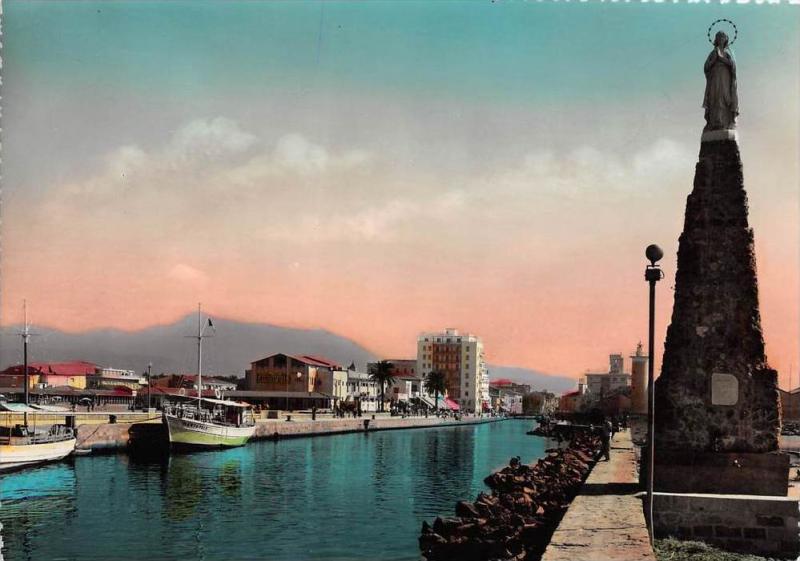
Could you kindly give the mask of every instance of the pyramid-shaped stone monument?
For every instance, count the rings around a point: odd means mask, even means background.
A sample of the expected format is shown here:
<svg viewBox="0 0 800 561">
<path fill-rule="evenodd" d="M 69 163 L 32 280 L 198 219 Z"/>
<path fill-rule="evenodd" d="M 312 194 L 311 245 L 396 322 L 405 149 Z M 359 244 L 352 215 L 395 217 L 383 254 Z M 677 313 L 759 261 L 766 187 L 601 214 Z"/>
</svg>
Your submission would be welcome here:
<svg viewBox="0 0 800 561">
<path fill-rule="evenodd" d="M 655 384 L 655 490 L 695 493 L 740 493 L 766 495 L 786 495 L 788 458 L 777 452 L 780 418 L 777 374 L 767 363 L 761 326 L 753 232 L 748 223 L 748 200 L 745 192 L 741 158 L 735 126 L 738 113 L 736 65 L 725 45 L 716 44 L 705 64 L 707 86 L 704 102 L 707 123 L 702 136 L 693 189 L 687 200 L 683 232 L 680 236 L 673 313 L 667 336 L 661 374 Z"/>
</svg>

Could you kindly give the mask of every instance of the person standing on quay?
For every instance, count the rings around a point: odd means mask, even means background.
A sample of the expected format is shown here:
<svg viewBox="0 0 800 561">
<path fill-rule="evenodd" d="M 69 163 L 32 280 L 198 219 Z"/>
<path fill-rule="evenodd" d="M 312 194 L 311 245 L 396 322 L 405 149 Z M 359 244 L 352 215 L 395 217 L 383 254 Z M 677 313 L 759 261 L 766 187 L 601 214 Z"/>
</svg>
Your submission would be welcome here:
<svg viewBox="0 0 800 561">
<path fill-rule="evenodd" d="M 600 428 L 600 434 L 602 445 L 602 452 L 603 456 L 606 461 L 610 461 L 610 443 L 612 432 L 612 426 L 610 421 L 607 418 L 602 424 Z"/>
</svg>

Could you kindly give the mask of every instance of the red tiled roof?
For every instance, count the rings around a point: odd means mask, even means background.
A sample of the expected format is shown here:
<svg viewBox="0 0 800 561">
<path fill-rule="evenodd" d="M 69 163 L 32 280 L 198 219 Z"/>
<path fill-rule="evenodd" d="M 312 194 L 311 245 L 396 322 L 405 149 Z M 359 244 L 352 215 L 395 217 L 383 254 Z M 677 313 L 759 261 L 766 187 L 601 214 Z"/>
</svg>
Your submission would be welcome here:
<svg viewBox="0 0 800 561">
<path fill-rule="evenodd" d="M 342 367 L 335 362 L 323 357 L 311 355 L 293 355 L 282 353 L 276 353 L 253 362 L 258 363 L 275 356 L 282 355 L 307 365 L 327 368 L 338 369 Z"/>
<path fill-rule="evenodd" d="M 338 364 L 330 360 L 323 357 L 316 356 L 310 355 L 303 355 L 299 356 L 292 356 L 292 358 L 316 366 L 321 366 L 331 368 L 339 368 Z"/>
<path fill-rule="evenodd" d="M 513 381 L 509 379 L 502 378 L 500 379 L 490 381 L 490 386 L 507 386 L 512 385 L 515 383 Z"/>
<path fill-rule="evenodd" d="M 576 391 L 573 391 L 562 394 L 562 397 L 568 397 L 577 395 L 581 394 L 579 390 L 574 390 Z"/>
<path fill-rule="evenodd" d="M 98 365 L 84 361 L 70 361 L 66 362 L 32 362 L 28 364 L 30 374 L 48 374 L 68 376 L 82 376 L 88 374 L 94 374 Z M 18 375 L 23 373 L 23 365 L 16 365 L 8 368 L 0 373 L 0 375 Z"/>
</svg>

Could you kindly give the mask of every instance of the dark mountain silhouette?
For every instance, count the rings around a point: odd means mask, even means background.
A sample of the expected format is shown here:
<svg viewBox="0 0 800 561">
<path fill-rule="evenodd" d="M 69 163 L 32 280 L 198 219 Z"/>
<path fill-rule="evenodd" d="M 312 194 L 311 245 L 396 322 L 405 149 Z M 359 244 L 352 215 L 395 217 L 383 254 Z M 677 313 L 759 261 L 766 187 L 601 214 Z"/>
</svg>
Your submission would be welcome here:
<svg viewBox="0 0 800 561">
<path fill-rule="evenodd" d="M 147 328 L 137 331 L 124 331 L 110 328 L 78 333 L 66 333 L 54 329 L 34 327 L 29 350 L 29 361 L 85 360 L 101 365 L 144 372 L 149 362 L 153 363 L 153 374 L 166 373 L 192 373 L 196 371 L 197 348 L 195 339 L 188 337 L 197 332 L 197 315 L 191 314 L 172 324 Z M 379 357 L 352 340 L 321 329 L 298 329 L 259 323 L 248 323 L 214 317 L 213 321 L 215 330 L 205 332 L 214 336 L 203 341 L 203 371 L 210 374 L 243 376 L 250 362 L 278 352 L 324 356 L 346 366 L 353 361 L 360 370 L 366 369 L 366 363 Z M 508 378 L 518 382 L 529 383 L 536 389 L 546 389 L 559 392 L 572 388 L 576 382 L 569 378 L 548 375 L 529 369 L 489 365 L 490 378 Z M 0 369 L 22 362 L 22 348 L 19 336 L 20 326 L 12 326 L 0 330 Z"/>
</svg>

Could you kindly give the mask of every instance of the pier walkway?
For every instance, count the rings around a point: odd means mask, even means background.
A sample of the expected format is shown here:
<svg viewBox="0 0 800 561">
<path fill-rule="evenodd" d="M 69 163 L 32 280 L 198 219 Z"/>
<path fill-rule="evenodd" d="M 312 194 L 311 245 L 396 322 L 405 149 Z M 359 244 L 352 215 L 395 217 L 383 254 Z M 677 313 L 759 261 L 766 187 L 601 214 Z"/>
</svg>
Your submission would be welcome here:
<svg viewBox="0 0 800 561">
<path fill-rule="evenodd" d="M 557 528 L 543 556 L 541 561 L 656 561 L 650 544 L 641 500 L 634 495 L 638 492 L 638 480 L 635 470 L 634 452 L 629 430 L 615 435 L 611 448 L 611 460 L 598 462 Z"/>
<path fill-rule="evenodd" d="M 498 417 L 465 417 L 461 420 L 448 419 L 433 417 L 392 417 L 387 414 L 376 414 L 373 420 L 371 413 L 369 417 L 352 419 L 322 417 L 315 420 L 306 419 L 289 421 L 281 420 L 259 420 L 256 424 L 256 431 L 253 440 L 316 436 L 362 432 L 469 425 L 500 421 Z M 151 443 L 155 446 L 163 444 L 164 438 L 160 417 L 149 422 L 131 423 L 118 422 L 111 424 L 83 424 L 78 426 L 77 449 L 81 450 L 104 451 L 118 451 L 126 449 L 133 438 L 140 445 L 147 445 Z"/>
</svg>

